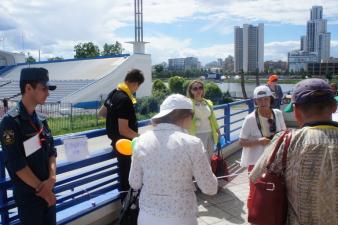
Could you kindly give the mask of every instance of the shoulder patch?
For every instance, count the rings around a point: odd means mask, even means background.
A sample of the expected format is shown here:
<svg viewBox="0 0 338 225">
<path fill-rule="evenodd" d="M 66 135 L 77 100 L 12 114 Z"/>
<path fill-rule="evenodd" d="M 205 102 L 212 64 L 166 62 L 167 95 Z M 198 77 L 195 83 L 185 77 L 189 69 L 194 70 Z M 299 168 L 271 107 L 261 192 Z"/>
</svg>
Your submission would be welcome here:
<svg viewBox="0 0 338 225">
<path fill-rule="evenodd" d="M 14 142 L 15 141 L 14 132 L 13 130 L 5 130 L 3 134 L 2 140 L 3 138 L 3 143 L 6 145 L 12 145 Z"/>
</svg>

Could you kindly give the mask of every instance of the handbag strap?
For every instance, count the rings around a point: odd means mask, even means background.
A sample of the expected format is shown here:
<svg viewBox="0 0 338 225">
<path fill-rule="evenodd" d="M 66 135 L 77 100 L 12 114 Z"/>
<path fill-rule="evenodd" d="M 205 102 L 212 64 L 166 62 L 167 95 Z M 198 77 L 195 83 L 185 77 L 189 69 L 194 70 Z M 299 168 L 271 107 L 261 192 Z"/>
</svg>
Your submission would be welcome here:
<svg viewBox="0 0 338 225">
<path fill-rule="evenodd" d="M 287 155 L 290 144 L 291 143 L 292 133 L 290 130 L 286 135 L 285 138 L 285 142 L 283 151 L 282 164 L 282 171 L 284 174 L 286 167 Z"/>
<path fill-rule="evenodd" d="M 291 130 L 285 130 L 282 135 L 278 138 L 277 143 L 271 156 L 266 167 L 269 171 L 271 165 L 274 161 L 276 157 L 276 155 L 280 147 L 283 142 L 285 137 L 290 131 Z M 284 149 L 283 157 L 282 162 L 284 159 L 285 163 L 284 161 L 283 163 L 287 164 L 286 163 L 285 147 Z M 284 156 L 285 154 L 285 158 Z"/>
</svg>

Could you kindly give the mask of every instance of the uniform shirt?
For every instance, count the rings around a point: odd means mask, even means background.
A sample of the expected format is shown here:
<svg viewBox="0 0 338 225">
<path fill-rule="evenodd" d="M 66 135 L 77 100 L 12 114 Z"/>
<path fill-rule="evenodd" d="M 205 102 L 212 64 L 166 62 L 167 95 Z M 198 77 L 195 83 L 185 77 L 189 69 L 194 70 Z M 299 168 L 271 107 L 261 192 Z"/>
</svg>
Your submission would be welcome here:
<svg viewBox="0 0 338 225">
<path fill-rule="evenodd" d="M 328 225 L 338 224 L 338 128 L 338 123 L 327 123 L 309 124 L 301 129 L 293 130 L 290 146 L 288 150 L 286 168 L 284 175 L 286 180 L 288 204 L 288 213 L 287 224 L 294 225 L 315 225 L 319 224 Z M 262 156 L 255 166 L 250 176 L 252 181 L 256 181 L 263 173 L 276 144 L 272 144 L 267 148 Z M 281 162 L 284 144 L 282 144 L 277 154 L 277 157 L 271 168 L 274 173 L 280 173 L 282 164 Z"/>
<path fill-rule="evenodd" d="M 8 112 L 1 122 L 0 127 L 0 135 L 5 165 L 13 182 L 16 193 L 35 193 L 35 190 L 31 187 L 23 182 L 15 173 L 27 166 L 28 166 L 37 177 L 42 181 L 49 178 L 49 158 L 52 156 L 56 156 L 56 152 L 52 135 L 45 118 L 40 114 L 34 112 L 32 116 L 28 114 L 22 102 L 19 102 L 17 106 Z M 40 132 L 39 138 L 41 142 L 41 148 L 37 150 L 29 156 L 26 155 L 23 143 L 38 134 Z"/>
<path fill-rule="evenodd" d="M 118 120 L 119 118 L 128 120 L 128 124 L 129 128 L 138 133 L 137 120 L 136 115 L 133 103 L 126 93 L 120 90 L 114 89 L 108 96 L 104 104 L 107 109 L 106 128 L 108 137 L 112 140 L 112 146 L 115 146 L 115 144 L 119 139 L 128 138 L 123 136 L 119 133 Z"/>
<path fill-rule="evenodd" d="M 207 158 L 206 152 L 200 139 L 188 134 L 185 130 L 173 124 L 162 123 L 157 125 L 154 129 L 143 134 L 137 140 L 132 159 L 129 181 L 131 187 L 135 189 L 142 188 L 139 202 L 140 206 L 140 210 L 157 217 L 172 218 L 195 217 L 197 213 L 197 203 L 194 191 L 193 176 L 197 180 L 197 184 L 204 193 L 212 195 L 217 193 L 217 179 L 213 174 Z"/>
<path fill-rule="evenodd" d="M 257 139 L 262 137 L 262 134 L 259 129 L 257 123 L 255 115 L 255 111 L 253 111 L 253 112 L 246 116 L 244 121 L 242 127 L 239 137 L 243 139 Z M 241 166 L 246 167 L 250 165 L 255 165 L 255 164 L 264 151 L 265 146 L 259 145 L 258 146 L 248 147 L 243 147 L 241 159 Z M 281 111 L 277 109 L 272 109 L 274 110 L 276 126 L 276 132 L 287 129 L 284 120 L 283 115 Z M 261 126 L 267 125 L 269 124 L 267 123 L 261 123 Z M 264 127 L 263 130 L 265 129 Z"/>
</svg>

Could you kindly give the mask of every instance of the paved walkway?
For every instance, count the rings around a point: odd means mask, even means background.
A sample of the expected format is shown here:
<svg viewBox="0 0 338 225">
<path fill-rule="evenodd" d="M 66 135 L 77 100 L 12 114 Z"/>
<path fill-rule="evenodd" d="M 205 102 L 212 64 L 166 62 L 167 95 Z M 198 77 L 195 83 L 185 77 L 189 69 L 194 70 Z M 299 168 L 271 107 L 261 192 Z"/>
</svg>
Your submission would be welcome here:
<svg viewBox="0 0 338 225">
<path fill-rule="evenodd" d="M 234 172 L 241 173 L 232 180 L 224 185 L 219 191 L 217 195 L 213 196 L 208 196 L 201 193 L 198 194 L 198 203 L 199 207 L 198 224 L 201 225 L 213 224 L 218 225 L 249 224 L 247 221 L 247 212 L 246 201 L 249 189 L 248 176 L 243 168 Z"/>
</svg>

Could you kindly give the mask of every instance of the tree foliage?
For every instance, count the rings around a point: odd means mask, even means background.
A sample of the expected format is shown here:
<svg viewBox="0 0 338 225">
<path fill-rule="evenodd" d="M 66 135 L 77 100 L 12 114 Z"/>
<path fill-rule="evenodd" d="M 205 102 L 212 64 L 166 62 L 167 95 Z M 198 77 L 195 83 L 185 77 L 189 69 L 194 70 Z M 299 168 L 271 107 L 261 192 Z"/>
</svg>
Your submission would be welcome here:
<svg viewBox="0 0 338 225">
<path fill-rule="evenodd" d="M 183 85 L 185 81 L 186 80 L 182 77 L 178 76 L 173 76 L 175 77 L 171 77 L 168 82 L 169 84 L 169 89 L 171 93 L 178 93 L 184 95 L 185 95 L 183 87 Z"/>
<path fill-rule="evenodd" d="M 30 55 L 26 58 L 26 63 L 35 63 L 36 61 L 36 59 Z"/>
<path fill-rule="evenodd" d="M 109 44 L 105 43 L 103 47 L 103 51 L 101 53 L 102 56 L 108 56 L 118 54 L 122 54 L 123 48 L 122 49 L 122 44 L 117 41 L 115 43 L 111 44 Z"/>
<path fill-rule="evenodd" d="M 210 100 L 217 104 L 222 98 L 223 96 L 221 89 L 214 83 L 208 82 L 210 83 L 206 83 L 205 88 L 205 98 Z"/>
<path fill-rule="evenodd" d="M 46 59 L 49 61 L 53 61 L 64 60 L 64 58 L 62 57 L 53 57 Z"/>
<path fill-rule="evenodd" d="M 89 42 L 85 43 L 80 43 L 74 46 L 75 55 L 74 58 L 89 58 L 96 57 L 100 55 L 100 51 L 98 46 L 93 44 L 92 42 Z"/>
<path fill-rule="evenodd" d="M 168 87 L 166 86 L 164 82 L 158 79 L 153 82 L 152 91 L 152 95 L 159 99 L 161 102 L 170 94 Z"/>
</svg>

